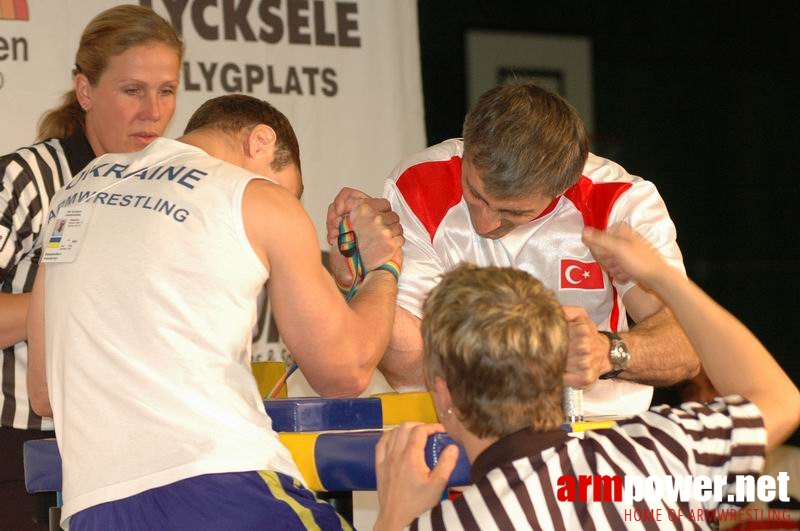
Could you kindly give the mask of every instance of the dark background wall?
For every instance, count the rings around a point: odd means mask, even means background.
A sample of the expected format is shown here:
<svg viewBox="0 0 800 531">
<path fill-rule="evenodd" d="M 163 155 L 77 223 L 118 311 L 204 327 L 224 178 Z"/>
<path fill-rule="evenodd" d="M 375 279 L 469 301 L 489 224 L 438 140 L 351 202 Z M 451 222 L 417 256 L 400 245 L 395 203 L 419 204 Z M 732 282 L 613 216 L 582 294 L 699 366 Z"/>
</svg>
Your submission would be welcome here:
<svg viewBox="0 0 800 531">
<path fill-rule="evenodd" d="M 477 29 L 587 36 L 592 40 L 595 126 L 594 150 L 657 184 L 673 216 L 689 276 L 754 330 L 797 383 L 800 378 L 800 240 L 797 223 L 800 186 L 797 179 L 800 138 L 800 91 L 795 70 L 800 66 L 800 2 L 711 1 L 627 2 L 577 0 L 560 2 L 497 0 L 419 0 L 420 35 L 428 144 L 459 135 L 467 106 L 464 38 L 468 29 Z"/>
</svg>

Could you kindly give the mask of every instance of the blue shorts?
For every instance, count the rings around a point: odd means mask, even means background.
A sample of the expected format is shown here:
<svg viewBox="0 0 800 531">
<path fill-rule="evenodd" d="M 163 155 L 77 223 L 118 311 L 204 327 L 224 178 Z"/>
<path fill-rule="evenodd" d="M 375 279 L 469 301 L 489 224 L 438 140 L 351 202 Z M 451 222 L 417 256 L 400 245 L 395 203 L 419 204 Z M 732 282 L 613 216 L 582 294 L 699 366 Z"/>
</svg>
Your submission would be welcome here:
<svg viewBox="0 0 800 531">
<path fill-rule="evenodd" d="M 259 472 L 226 473 L 202 475 L 145 491 L 137 495 L 91 507 L 72 515 L 68 524 L 71 531 L 136 531 L 140 530 L 175 531 L 197 531 L 304 530 L 350 530 L 348 523 L 327 503 L 319 500 L 297 480 L 280 473 L 263 471 Z"/>
</svg>

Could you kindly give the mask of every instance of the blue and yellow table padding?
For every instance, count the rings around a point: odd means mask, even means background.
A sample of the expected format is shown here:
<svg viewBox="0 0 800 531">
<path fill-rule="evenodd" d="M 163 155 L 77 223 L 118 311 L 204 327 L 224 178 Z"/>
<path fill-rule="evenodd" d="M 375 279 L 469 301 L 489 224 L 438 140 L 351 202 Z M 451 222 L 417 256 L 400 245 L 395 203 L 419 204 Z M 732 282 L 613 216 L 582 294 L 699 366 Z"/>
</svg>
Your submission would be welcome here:
<svg viewBox="0 0 800 531">
<path fill-rule="evenodd" d="M 369 398 L 343 399 L 329 399 L 317 397 L 265 400 L 265 408 L 272 421 L 273 429 L 279 432 L 283 431 L 300 432 L 352 429 L 378 429 L 411 421 L 429 423 L 437 423 L 438 419 L 430 392 L 411 392 L 409 393 L 382 393 Z"/>
<path fill-rule="evenodd" d="M 317 491 L 376 491 L 375 460 L 375 448 L 383 432 L 382 429 L 356 432 L 294 433 L 279 433 L 280 439 L 290 450 L 310 489 Z M 432 468 L 437 462 L 442 450 L 450 444 L 456 444 L 447 434 L 436 434 L 429 437 L 425 452 L 426 461 Z M 462 447 L 456 469 L 450 479 L 449 486 L 459 486 L 468 485 L 470 466 Z"/>
<path fill-rule="evenodd" d="M 317 397 L 307 398 L 277 399 L 263 401 L 266 411 L 272 421 L 272 428 L 278 432 L 307 432 L 337 430 L 383 429 L 383 422 L 382 401 L 376 398 L 338 399 L 328 399 Z"/>
<path fill-rule="evenodd" d="M 384 426 L 397 425 L 402 423 L 411 421 L 429 423 L 436 423 L 439 421 L 430 392 L 411 392 L 401 393 L 393 392 L 374 395 L 374 398 L 380 399 L 382 407 L 383 422 Z"/>
<path fill-rule="evenodd" d="M 376 489 L 375 466 L 375 447 L 382 434 L 382 430 L 361 431 L 289 433 L 285 432 L 279 434 L 281 440 L 290 450 L 310 489 L 318 492 L 329 491 L 370 491 Z M 30 493 L 60 491 L 62 481 L 60 456 L 55 439 L 29 440 L 24 444 L 24 459 L 26 488 Z M 425 453 L 429 466 L 434 466 L 443 448 L 454 442 L 445 434 L 437 434 L 429 438 Z M 462 447 L 457 467 L 448 485 L 457 486 L 469 484 L 469 465 Z"/>
<path fill-rule="evenodd" d="M 282 442 L 290 451 L 309 487 L 316 491 L 370 491 L 376 488 L 375 467 L 375 447 L 383 432 L 383 427 L 407 421 L 436 422 L 436 414 L 429 393 L 416 393 L 402 394 L 390 393 L 375 398 L 341 399 L 303 398 L 265 401 L 265 407 Z M 24 446 L 24 460 L 27 492 L 56 492 L 61 490 L 61 461 L 55 439 L 27 441 Z M 426 462 L 432 467 L 437 463 L 442 450 L 454 441 L 446 434 L 435 434 L 429 438 L 425 451 Z M 469 466 L 464 449 L 460 448 L 459 460 L 448 486 L 461 486 L 469 484 Z M 565 431 L 575 432 L 609 427 L 614 421 L 603 421 L 564 425 Z"/>
<path fill-rule="evenodd" d="M 282 442 L 290 451 L 309 487 L 317 492 L 332 491 L 375 490 L 376 484 L 374 463 L 375 447 L 383 432 L 384 418 L 388 417 L 396 423 L 408 420 L 436 422 L 435 413 L 428 393 L 411 393 L 406 399 L 393 395 L 388 398 L 335 399 L 305 398 L 265 401 L 265 407 Z M 61 491 L 61 462 L 55 438 L 25 442 L 24 450 L 26 487 L 30 493 Z M 454 443 L 447 434 L 436 434 L 430 438 L 426 450 L 426 460 L 430 466 L 434 466 L 443 448 Z M 470 467 L 462 447 L 458 464 L 450 482 L 451 486 L 467 485 Z"/>
</svg>

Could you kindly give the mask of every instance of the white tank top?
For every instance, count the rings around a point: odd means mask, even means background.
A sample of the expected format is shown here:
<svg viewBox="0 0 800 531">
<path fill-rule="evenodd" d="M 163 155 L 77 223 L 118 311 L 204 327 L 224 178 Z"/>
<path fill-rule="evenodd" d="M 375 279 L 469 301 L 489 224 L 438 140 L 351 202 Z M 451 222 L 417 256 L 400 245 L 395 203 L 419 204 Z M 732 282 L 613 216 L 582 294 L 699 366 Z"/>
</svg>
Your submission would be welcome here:
<svg viewBox="0 0 800 531">
<path fill-rule="evenodd" d="M 47 368 L 51 401 L 63 464 L 64 520 L 79 510 L 201 474 L 270 469 L 301 479 L 289 452 L 277 440 L 250 370 L 251 333 L 256 317 L 256 297 L 269 275 L 248 242 L 242 222 L 241 203 L 246 183 L 259 176 L 211 157 L 199 149 L 169 139 L 158 139 L 140 153 L 106 155 L 96 160 L 53 198 L 47 235 L 70 213 L 88 220 L 75 261 L 47 264 L 45 305 Z"/>
</svg>

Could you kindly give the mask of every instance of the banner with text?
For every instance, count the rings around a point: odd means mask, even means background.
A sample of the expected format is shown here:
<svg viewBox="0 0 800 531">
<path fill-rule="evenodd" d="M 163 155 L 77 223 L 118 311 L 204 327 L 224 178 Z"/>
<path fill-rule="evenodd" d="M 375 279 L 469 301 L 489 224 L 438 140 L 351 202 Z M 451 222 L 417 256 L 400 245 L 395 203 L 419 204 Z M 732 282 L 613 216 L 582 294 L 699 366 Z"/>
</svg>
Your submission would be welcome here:
<svg viewBox="0 0 800 531">
<path fill-rule="evenodd" d="M 244 93 L 270 101 L 291 119 L 300 142 L 305 188 L 304 203 L 323 239 L 326 206 L 342 186 L 353 186 L 375 195 L 380 194 L 384 177 L 403 156 L 425 146 L 416 0 L 138 0 L 168 19 L 184 37 L 186 48 L 177 111 L 166 136 L 179 137 L 191 113 L 207 98 L 228 93 Z M 57 105 L 62 94 L 71 88 L 71 71 L 81 31 L 91 18 L 104 9 L 123 2 L 104 0 L 1 0 L 0 5 L 0 152 L 5 153 L 34 141 L 37 121 L 44 111 Z"/>
</svg>

